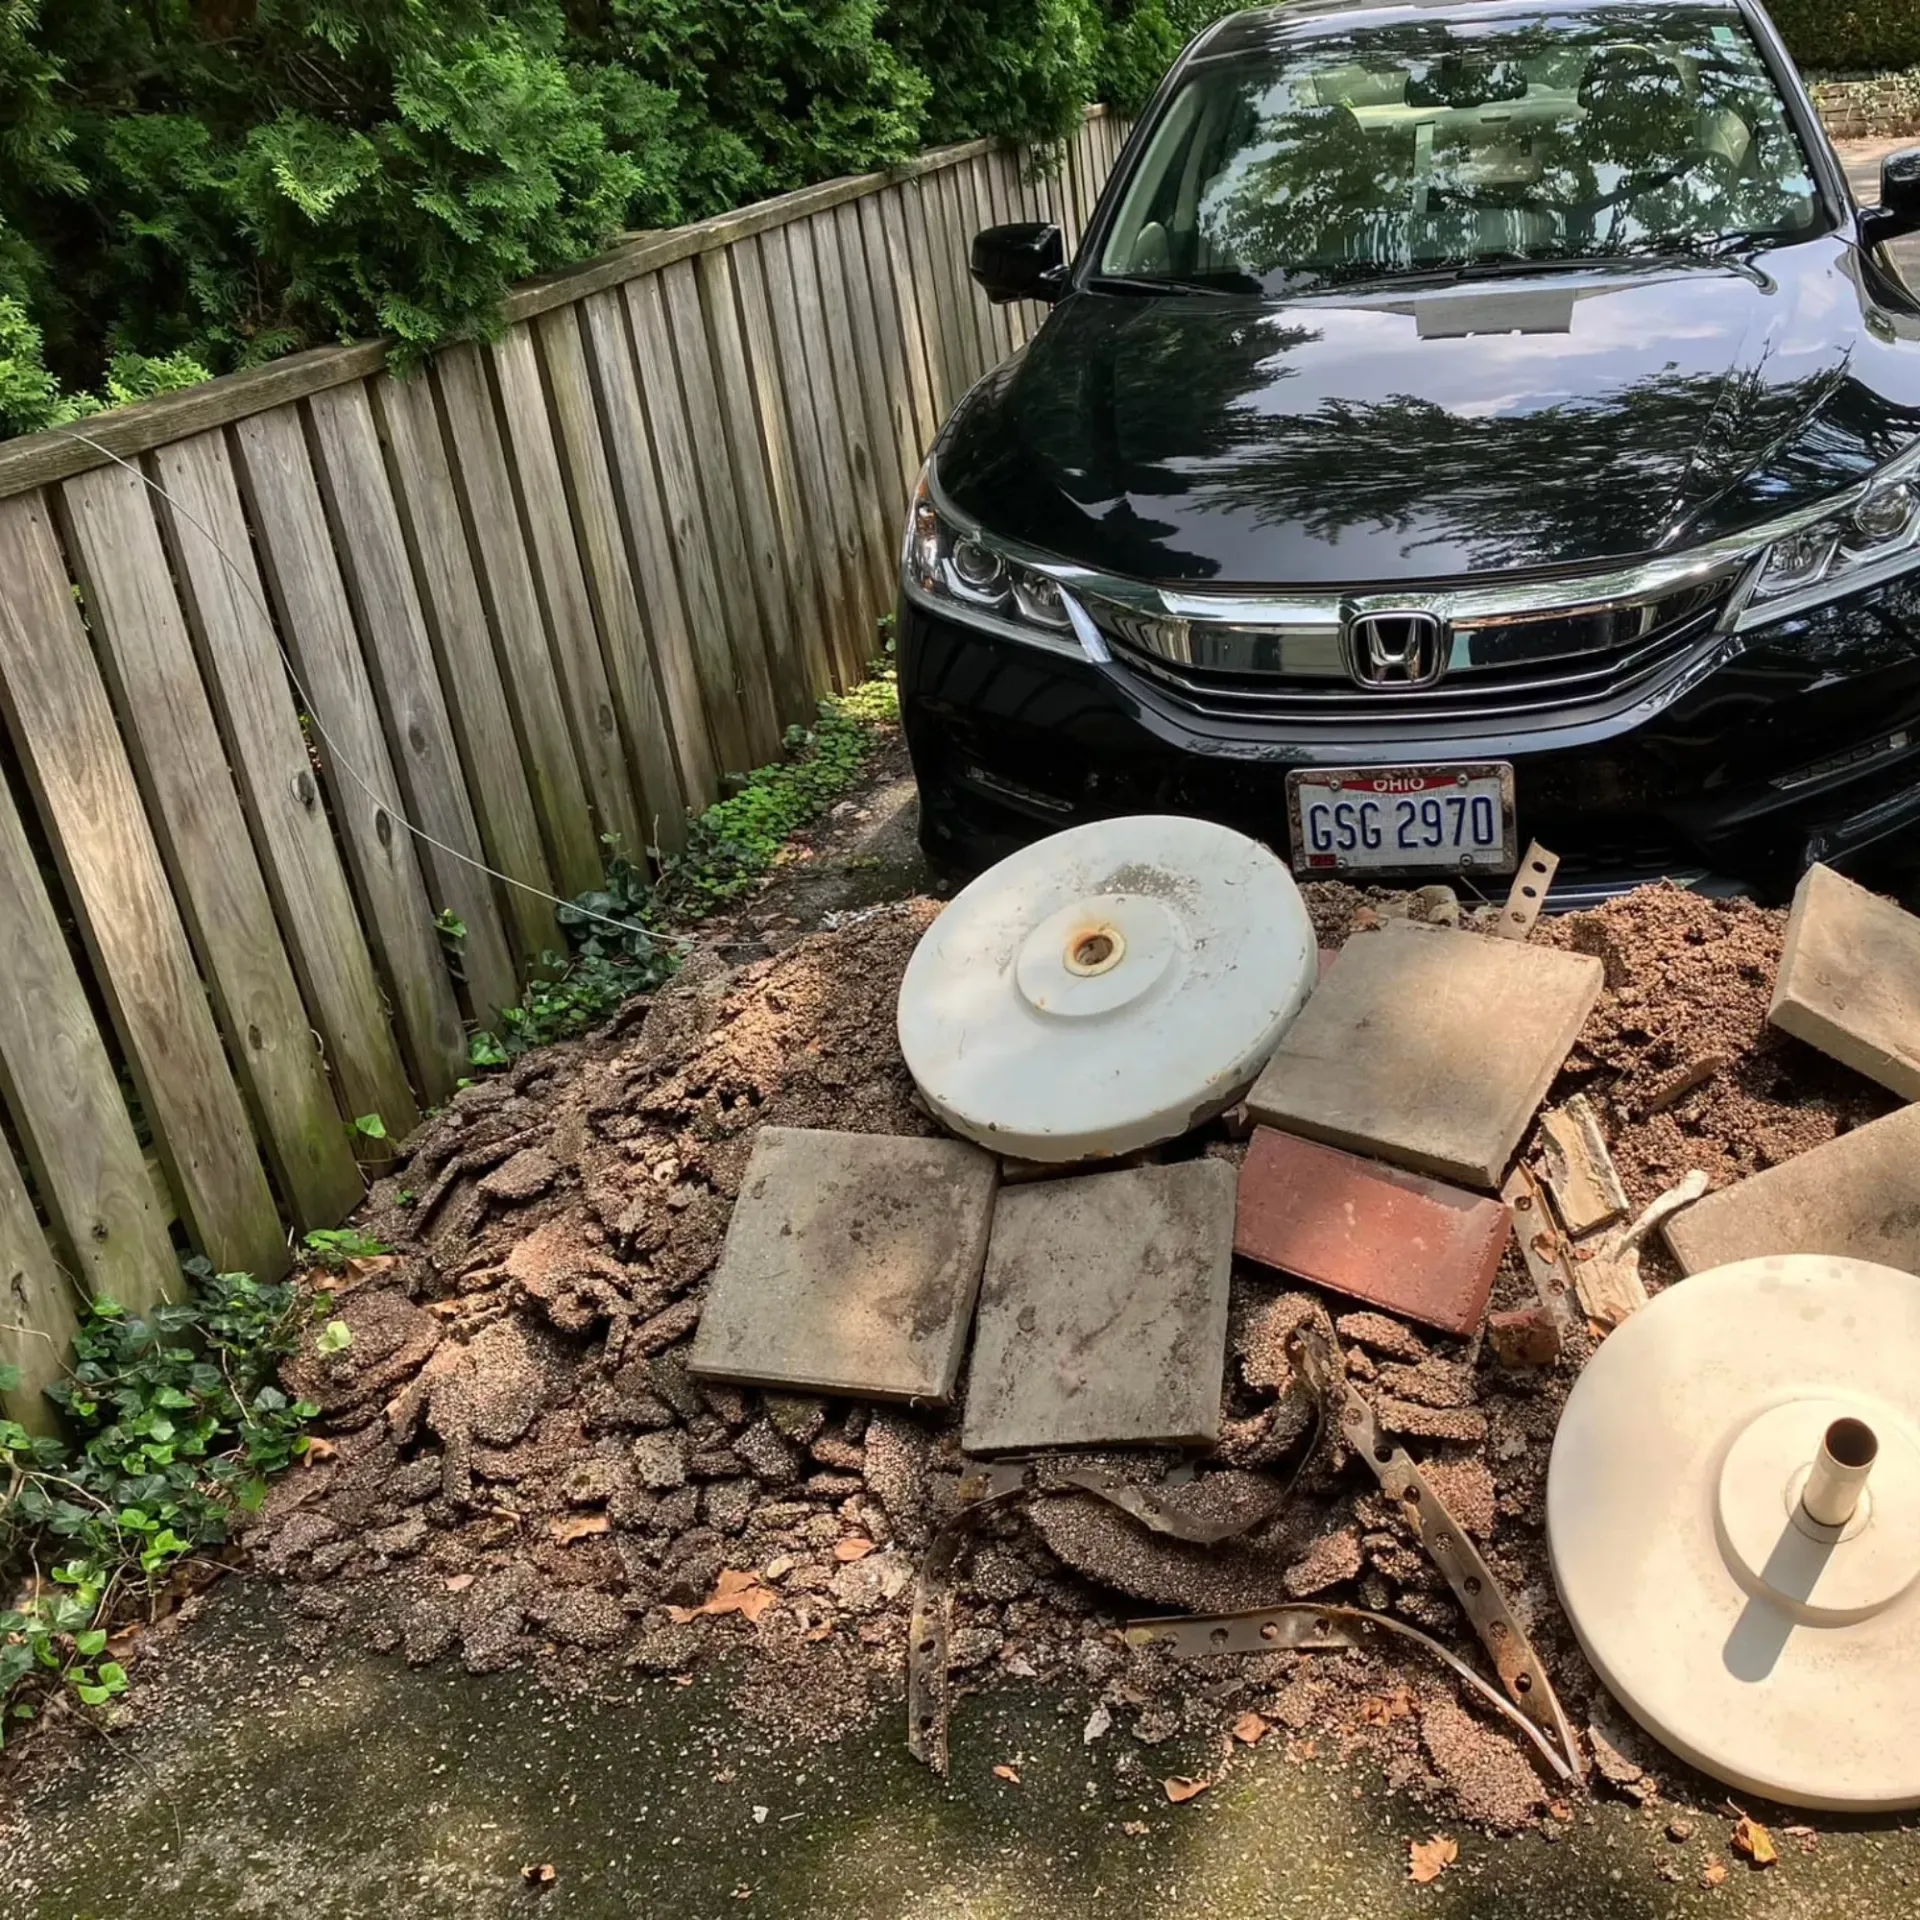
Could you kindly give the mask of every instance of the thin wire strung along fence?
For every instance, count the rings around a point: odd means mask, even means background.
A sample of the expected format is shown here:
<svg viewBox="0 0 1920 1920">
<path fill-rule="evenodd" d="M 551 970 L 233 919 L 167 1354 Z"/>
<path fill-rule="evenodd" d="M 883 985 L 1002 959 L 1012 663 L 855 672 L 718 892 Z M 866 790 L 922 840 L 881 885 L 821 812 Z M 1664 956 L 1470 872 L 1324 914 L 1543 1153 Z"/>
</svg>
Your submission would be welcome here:
<svg viewBox="0 0 1920 1920">
<path fill-rule="evenodd" d="M 468 1030 L 493 1023 L 541 952 L 561 945 L 554 904 L 600 884 L 604 836 L 671 853 L 727 774 L 769 761 L 822 694 L 860 678 L 892 595 L 899 531 L 924 448 L 968 385 L 1027 339 L 1037 313 L 988 305 L 965 270 L 972 232 L 1005 219 L 1054 218 L 1078 241 L 1127 130 L 1096 108 L 1052 171 L 985 142 L 933 152 L 897 174 L 836 181 L 685 229 L 637 236 L 584 268 L 515 290 L 500 340 L 446 350 L 406 382 L 386 373 L 381 343 L 317 350 L 52 433 L 0 444 L 0 1360 L 26 1376 L 7 1411 L 42 1425 L 41 1385 L 59 1376 L 82 1293 L 139 1307 L 174 1289 L 182 1248 L 266 1277 L 286 1269 L 292 1234 L 342 1220 L 363 1191 L 352 1120 L 374 1114 L 398 1137 L 466 1071 Z"/>
</svg>

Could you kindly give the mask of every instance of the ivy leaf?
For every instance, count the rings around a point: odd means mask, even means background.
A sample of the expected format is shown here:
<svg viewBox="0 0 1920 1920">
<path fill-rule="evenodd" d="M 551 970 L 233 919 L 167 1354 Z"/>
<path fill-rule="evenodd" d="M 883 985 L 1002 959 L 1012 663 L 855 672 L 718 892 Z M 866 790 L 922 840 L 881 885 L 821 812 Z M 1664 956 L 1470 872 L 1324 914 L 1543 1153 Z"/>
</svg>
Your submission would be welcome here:
<svg viewBox="0 0 1920 1920">
<path fill-rule="evenodd" d="M 75 1647 L 80 1655 L 87 1658 L 92 1658 L 104 1651 L 108 1637 L 104 1629 L 94 1628 L 83 1632 L 75 1636 Z"/>
<path fill-rule="evenodd" d="M 352 1345 L 352 1331 L 344 1320 L 335 1319 L 328 1322 L 316 1338 L 315 1346 L 321 1355 L 330 1356 L 345 1350 Z"/>
</svg>

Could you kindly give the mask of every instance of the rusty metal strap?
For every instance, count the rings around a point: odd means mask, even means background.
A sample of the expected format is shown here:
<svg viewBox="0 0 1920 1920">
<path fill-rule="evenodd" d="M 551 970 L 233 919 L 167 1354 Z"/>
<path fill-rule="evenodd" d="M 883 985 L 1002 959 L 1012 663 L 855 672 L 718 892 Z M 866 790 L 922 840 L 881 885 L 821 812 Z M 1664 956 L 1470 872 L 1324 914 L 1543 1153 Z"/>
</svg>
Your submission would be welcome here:
<svg viewBox="0 0 1920 1920">
<path fill-rule="evenodd" d="M 960 1509 L 935 1532 L 917 1574 L 910 1628 L 908 1669 L 909 1751 L 943 1777 L 948 1773 L 949 1645 L 951 1622 L 951 1574 L 963 1544 L 984 1516 L 1026 1496 L 1028 1466 L 1012 1462 L 1003 1466 L 970 1469 L 960 1480 Z"/>
<path fill-rule="evenodd" d="M 1128 1643 L 1141 1647 L 1160 1646 L 1187 1657 L 1297 1650 L 1372 1650 L 1381 1631 L 1415 1643 L 1444 1664 L 1485 1703 L 1516 1727 L 1535 1747 L 1556 1777 L 1571 1784 L 1579 1773 L 1532 1720 L 1494 1689 L 1484 1678 L 1441 1643 L 1408 1624 L 1385 1615 L 1348 1607 L 1288 1603 L 1269 1608 L 1216 1615 L 1147 1619 L 1127 1623 Z"/>
<path fill-rule="evenodd" d="M 1545 1740 L 1555 1745 L 1573 1774 L 1582 1771 L 1581 1755 L 1545 1669 L 1488 1565 L 1405 1450 L 1385 1444 L 1368 1400 L 1348 1380 L 1337 1339 L 1325 1329 L 1309 1322 L 1289 1337 L 1289 1352 L 1324 1400 L 1344 1440 L 1368 1466 L 1448 1582 L 1493 1663 L 1510 1702 Z"/>
</svg>

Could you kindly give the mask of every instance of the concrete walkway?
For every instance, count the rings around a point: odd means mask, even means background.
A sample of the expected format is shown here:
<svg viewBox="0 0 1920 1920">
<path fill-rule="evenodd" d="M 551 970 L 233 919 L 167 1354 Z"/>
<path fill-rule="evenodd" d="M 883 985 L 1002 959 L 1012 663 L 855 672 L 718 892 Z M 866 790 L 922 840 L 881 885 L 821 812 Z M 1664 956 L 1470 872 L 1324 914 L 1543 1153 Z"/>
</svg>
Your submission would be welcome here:
<svg viewBox="0 0 1920 1920">
<path fill-rule="evenodd" d="M 1920 1910 L 1920 1834 L 1891 1823 L 1821 1824 L 1815 1853 L 1786 1838 L 1780 1866 L 1758 1873 L 1726 1849 L 1727 1821 L 1700 1815 L 1686 1843 L 1666 1838 L 1668 1812 L 1586 1800 L 1547 1834 L 1494 1842 L 1388 1795 L 1371 1772 L 1326 1761 L 1292 1765 L 1271 1745 L 1241 1759 L 1221 1786 L 1186 1806 L 1168 1805 L 1158 1780 L 1218 1766 L 1206 1743 L 1180 1739 L 1144 1749 L 1116 1730 L 1090 1748 L 1081 1739 L 1094 1696 L 1029 1690 L 961 1700 L 954 1726 L 953 1784 L 944 1788 L 905 1755 L 901 1711 L 831 1747 L 776 1745 L 745 1716 L 734 1676 L 721 1672 L 685 1689 L 649 1680 L 613 1701 L 556 1694 L 519 1675 L 481 1680 L 343 1649 L 309 1664 L 288 1650 L 282 1600 L 237 1583 L 223 1592 L 160 1671 L 141 1675 L 144 1724 L 11 1811 L 0 1808 L 0 1911 L 11 1920 L 489 1920 L 538 1912 L 546 1920 L 718 1920 L 756 1914 L 800 1920 L 1045 1920 L 1111 1913 L 1118 1920 L 1456 1920 L 1508 1914 L 1519 1920 L 1875 1920 Z M 1409 1883 L 1408 1844 L 1440 1830 L 1458 1840 L 1460 1861 L 1432 1888 Z M 544 1895 L 526 1885 L 521 1868 L 547 1863 L 556 1876 Z M 1719 1888 L 1701 1884 L 1709 1860 L 1732 1868 Z"/>
</svg>

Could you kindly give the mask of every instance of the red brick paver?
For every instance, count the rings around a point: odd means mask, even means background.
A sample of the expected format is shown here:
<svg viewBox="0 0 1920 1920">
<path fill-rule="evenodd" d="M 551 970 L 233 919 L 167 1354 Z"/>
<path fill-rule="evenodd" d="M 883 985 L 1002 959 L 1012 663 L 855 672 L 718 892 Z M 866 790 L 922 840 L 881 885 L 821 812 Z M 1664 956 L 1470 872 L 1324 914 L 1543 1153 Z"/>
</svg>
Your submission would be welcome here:
<svg viewBox="0 0 1920 1920">
<path fill-rule="evenodd" d="M 1463 1337 L 1472 1334 L 1483 1316 L 1512 1223 L 1504 1204 L 1266 1127 L 1254 1133 L 1239 1183 L 1235 1252 L 1336 1292 Z"/>
</svg>

